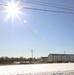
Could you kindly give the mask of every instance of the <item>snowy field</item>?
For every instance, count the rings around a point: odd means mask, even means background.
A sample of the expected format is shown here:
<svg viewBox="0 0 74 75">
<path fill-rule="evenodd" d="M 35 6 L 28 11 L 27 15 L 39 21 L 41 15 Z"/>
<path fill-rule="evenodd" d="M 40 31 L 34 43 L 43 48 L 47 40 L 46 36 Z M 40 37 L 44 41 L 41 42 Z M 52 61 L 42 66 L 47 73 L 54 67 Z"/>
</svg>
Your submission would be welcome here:
<svg viewBox="0 0 74 75">
<path fill-rule="evenodd" d="M 53 63 L 51 64 L 34 64 L 20 65 L 10 65 L 4 66 L 0 66 L 0 75 L 74 75 L 74 63 Z"/>
</svg>

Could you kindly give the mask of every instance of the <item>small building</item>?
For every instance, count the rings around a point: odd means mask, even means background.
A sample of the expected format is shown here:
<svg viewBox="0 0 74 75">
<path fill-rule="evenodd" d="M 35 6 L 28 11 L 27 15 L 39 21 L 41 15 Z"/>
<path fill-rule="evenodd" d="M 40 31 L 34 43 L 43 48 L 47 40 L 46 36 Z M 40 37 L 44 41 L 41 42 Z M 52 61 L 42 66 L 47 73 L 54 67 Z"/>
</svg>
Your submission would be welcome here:
<svg viewBox="0 0 74 75">
<path fill-rule="evenodd" d="M 52 63 L 57 62 L 74 62 L 74 54 L 49 54 L 48 57 L 48 62 L 54 62 Z"/>
<path fill-rule="evenodd" d="M 48 59 L 48 57 L 41 57 L 40 60 L 41 63 L 47 63 Z"/>
</svg>

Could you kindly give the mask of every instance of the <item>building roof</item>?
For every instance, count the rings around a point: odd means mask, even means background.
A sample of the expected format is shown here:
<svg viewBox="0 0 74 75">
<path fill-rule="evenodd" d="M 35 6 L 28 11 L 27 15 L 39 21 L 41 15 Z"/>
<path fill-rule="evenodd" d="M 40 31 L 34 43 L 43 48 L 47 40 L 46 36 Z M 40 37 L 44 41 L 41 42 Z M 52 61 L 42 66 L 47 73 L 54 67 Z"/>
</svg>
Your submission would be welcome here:
<svg viewBox="0 0 74 75">
<path fill-rule="evenodd" d="M 48 54 L 51 55 L 73 55 L 74 57 L 74 54 Z"/>
<path fill-rule="evenodd" d="M 40 57 L 43 58 L 49 58 L 47 57 Z"/>
</svg>

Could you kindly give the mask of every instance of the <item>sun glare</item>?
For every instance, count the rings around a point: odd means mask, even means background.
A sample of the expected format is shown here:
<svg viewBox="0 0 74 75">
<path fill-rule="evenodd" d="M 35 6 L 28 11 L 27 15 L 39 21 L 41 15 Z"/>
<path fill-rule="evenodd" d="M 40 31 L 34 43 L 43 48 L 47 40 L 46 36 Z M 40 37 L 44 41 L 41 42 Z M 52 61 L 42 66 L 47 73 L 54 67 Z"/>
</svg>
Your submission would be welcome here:
<svg viewBox="0 0 74 75">
<path fill-rule="evenodd" d="M 20 2 L 14 3 L 14 1 L 12 0 L 12 2 L 11 3 L 7 2 L 6 11 L 8 13 L 7 18 L 9 18 L 11 16 L 13 20 L 15 16 L 18 18 L 18 14 L 22 12 L 20 12 L 20 7 L 19 9 L 18 4 Z"/>
</svg>

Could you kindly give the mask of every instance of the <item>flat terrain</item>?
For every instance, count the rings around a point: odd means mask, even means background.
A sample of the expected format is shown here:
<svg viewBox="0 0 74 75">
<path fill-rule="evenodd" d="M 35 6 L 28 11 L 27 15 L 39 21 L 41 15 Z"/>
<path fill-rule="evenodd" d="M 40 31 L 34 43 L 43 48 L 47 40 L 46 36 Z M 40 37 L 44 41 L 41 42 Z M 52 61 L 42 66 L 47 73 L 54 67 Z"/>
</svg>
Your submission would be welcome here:
<svg viewBox="0 0 74 75">
<path fill-rule="evenodd" d="M 47 75 L 49 74 L 47 73 L 58 73 L 56 72 L 61 73 L 59 75 L 64 75 L 62 74 L 68 72 L 69 74 L 69 72 L 73 73 L 72 75 L 74 74 L 74 67 L 74 63 L 52 63 L 50 64 L 33 64 L 19 65 L 10 65 L 4 66 L 0 66 L 0 75 L 26 75 L 27 74 L 32 75 L 30 74 L 39 75 L 44 75 L 46 74 Z M 59 74 L 56 74 L 54 75 L 58 75 Z M 49 75 L 53 75 L 51 74 L 50 74 Z M 67 75 L 68 75 L 68 74 L 67 73 Z M 45 73 L 45 74 L 44 74 L 44 73 Z"/>
</svg>

